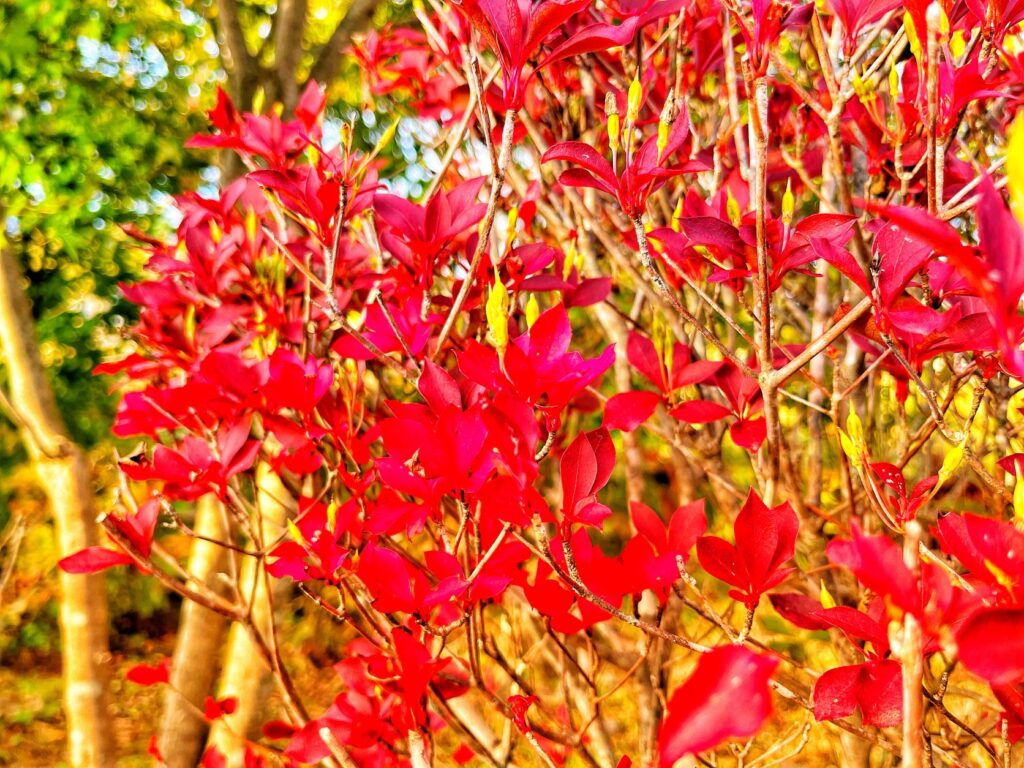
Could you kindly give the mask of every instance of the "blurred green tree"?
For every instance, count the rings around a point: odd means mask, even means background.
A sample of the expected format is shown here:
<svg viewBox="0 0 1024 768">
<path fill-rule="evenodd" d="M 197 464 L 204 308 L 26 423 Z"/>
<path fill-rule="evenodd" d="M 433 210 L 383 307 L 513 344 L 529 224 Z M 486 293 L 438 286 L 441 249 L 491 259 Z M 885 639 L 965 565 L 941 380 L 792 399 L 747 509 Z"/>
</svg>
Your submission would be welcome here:
<svg viewBox="0 0 1024 768">
<path fill-rule="evenodd" d="M 181 143 L 201 122 L 198 105 L 203 83 L 218 72 L 217 47 L 201 17 L 180 4 L 95 0 L 3 0 L 0 4 L 0 248 L 0 391 L 6 392 L 0 451 L 0 475 L 10 478 L 14 469 L 31 458 L 53 516 L 59 557 L 96 542 L 93 467 L 79 446 L 93 447 L 107 436 L 112 408 L 105 383 L 92 377 L 92 368 L 119 343 L 118 329 L 126 322 L 116 284 L 137 274 L 142 263 L 121 225 L 159 226 L 166 198 L 203 169 L 202 161 L 184 154 Z M 60 612 L 69 758 L 73 766 L 113 765 L 113 741 L 106 710 L 107 604 L 103 578 L 61 575 Z M 20 505 L 0 502 L 0 525 L 25 525 L 9 519 Z M 0 477 L 0 494 L 9 495 L 12 487 Z"/>
</svg>

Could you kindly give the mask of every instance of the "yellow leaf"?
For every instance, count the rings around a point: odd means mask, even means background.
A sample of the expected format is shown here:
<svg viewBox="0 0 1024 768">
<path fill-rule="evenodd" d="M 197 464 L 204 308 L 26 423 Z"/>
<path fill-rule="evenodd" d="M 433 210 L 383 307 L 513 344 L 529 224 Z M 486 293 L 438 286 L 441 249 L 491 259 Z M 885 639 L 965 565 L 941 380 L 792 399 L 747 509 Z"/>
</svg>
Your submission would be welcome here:
<svg viewBox="0 0 1024 768">
<path fill-rule="evenodd" d="M 525 313 L 528 327 L 532 327 L 538 318 L 540 313 L 539 303 L 536 297 L 536 295 L 531 293 L 525 308 Z"/>
<path fill-rule="evenodd" d="M 507 312 L 509 301 L 507 290 L 495 270 L 495 280 L 490 289 L 485 308 L 489 335 L 493 342 L 495 347 L 499 354 L 503 354 L 508 344 L 508 323 Z"/>
<path fill-rule="evenodd" d="M 824 580 L 820 580 L 820 602 L 823 608 L 828 609 L 836 607 L 837 603 L 826 587 Z"/>
<path fill-rule="evenodd" d="M 782 216 L 784 224 L 787 226 L 792 223 L 795 206 L 795 201 L 792 193 L 790 180 L 787 179 L 787 185 L 782 202 Z"/>
<path fill-rule="evenodd" d="M 643 89 L 638 77 L 639 76 L 635 76 L 628 89 L 627 102 L 627 123 L 635 123 L 638 118 L 639 110 L 642 104 L 643 96 Z"/>
<path fill-rule="evenodd" d="M 290 535 L 294 541 L 304 546 L 308 545 L 303 535 L 294 521 L 289 519 L 285 522 Z"/>
<path fill-rule="evenodd" d="M 1012 212 L 1019 222 L 1024 223 L 1024 113 L 1017 115 L 1009 130 L 1008 135 L 1006 170 L 1010 204 Z"/>
<path fill-rule="evenodd" d="M 956 446 L 947 453 L 938 474 L 939 481 L 939 485 L 945 483 L 956 471 L 962 462 L 964 457 L 964 446 L 961 444 Z"/>
</svg>

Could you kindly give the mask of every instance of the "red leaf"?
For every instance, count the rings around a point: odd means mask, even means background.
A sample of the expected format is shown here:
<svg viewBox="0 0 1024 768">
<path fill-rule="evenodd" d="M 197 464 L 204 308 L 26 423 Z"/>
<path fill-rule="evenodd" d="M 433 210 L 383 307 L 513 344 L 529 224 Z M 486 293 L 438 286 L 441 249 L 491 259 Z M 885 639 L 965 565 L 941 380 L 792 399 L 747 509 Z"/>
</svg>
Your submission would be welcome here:
<svg viewBox="0 0 1024 768">
<path fill-rule="evenodd" d="M 126 672 L 126 679 L 138 685 L 147 686 L 169 682 L 170 659 L 165 659 L 156 665 L 139 664 L 132 667 Z"/>
<path fill-rule="evenodd" d="M 957 644 L 959 648 L 959 658 L 967 668 L 993 685 L 1006 685 L 1021 682 L 1024 678 L 1024 608 L 989 608 L 977 612 L 963 624 L 957 633 Z"/>
<path fill-rule="evenodd" d="M 206 696 L 204 703 L 204 717 L 208 720 L 215 720 L 225 715 L 229 715 L 236 711 L 238 702 L 237 698 L 233 697 L 229 697 L 221 700 L 217 700 L 210 696 Z"/>
<path fill-rule="evenodd" d="M 463 742 L 455 751 L 452 756 L 452 758 L 457 765 L 464 765 L 468 763 L 476 757 L 475 751 Z"/>
<path fill-rule="evenodd" d="M 639 534 L 648 540 L 657 552 L 662 553 L 667 549 L 667 539 L 665 525 L 658 516 L 656 512 L 646 505 L 640 502 L 630 502 L 629 507 L 633 523 Z"/>
<path fill-rule="evenodd" d="M 164 757 L 159 748 L 157 734 L 152 734 L 147 747 L 147 753 L 156 760 L 159 764 L 163 764 L 165 761 Z"/>
<path fill-rule="evenodd" d="M 798 627 L 811 630 L 823 630 L 829 628 L 830 624 L 818 615 L 821 611 L 822 607 L 819 602 L 805 595 L 798 593 L 777 593 L 769 596 L 771 603 L 777 612 L 788 621 Z"/>
<path fill-rule="evenodd" d="M 563 498 L 562 502 L 563 508 L 567 514 L 572 514 L 578 502 L 591 494 L 597 477 L 597 459 L 593 448 L 585 433 L 580 433 L 564 452 L 560 461 L 561 479 Z"/>
<path fill-rule="evenodd" d="M 704 400 L 694 400 L 681 403 L 671 410 L 670 414 L 675 418 L 686 423 L 696 424 L 711 423 L 730 415 L 731 411 L 726 407 L 718 403 Z"/>
<path fill-rule="evenodd" d="M 673 514 L 668 527 L 668 546 L 671 553 L 682 555 L 685 562 L 689 553 L 701 535 L 706 531 L 707 523 L 704 499 L 700 499 L 677 508 Z"/>
<path fill-rule="evenodd" d="M 604 425 L 610 429 L 617 429 L 628 432 L 632 431 L 649 418 L 661 400 L 661 396 L 657 393 L 646 391 L 633 391 L 616 394 L 605 403 L 605 412 Z"/>
<path fill-rule="evenodd" d="M 89 574 L 98 572 L 114 566 L 134 564 L 133 559 L 125 553 L 98 546 L 92 546 L 61 559 L 58 563 L 59 568 L 69 574 Z"/>
<path fill-rule="evenodd" d="M 582 29 L 556 48 L 539 64 L 537 68 L 574 56 L 594 52 L 625 45 L 631 41 L 635 35 L 639 19 L 634 17 L 625 20 L 622 24 L 617 26 L 606 23 L 598 23 L 592 24 Z"/>
<path fill-rule="evenodd" d="M 891 659 L 877 662 L 871 661 L 864 664 L 858 699 L 865 724 L 881 727 L 893 727 L 902 723 L 902 668 L 898 662 Z"/>
<path fill-rule="evenodd" d="M 627 357 L 630 364 L 646 378 L 652 384 L 657 387 L 663 392 L 667 390 L 662 371 L 660 358 L 652 341 L 646 337 L 636 332 L 630 332 L 627 343 Z"/>
<path fill-rule="evenodd" d="M 267 722 L 262 726 L 261 730 L 264 736 L 271 740 L 278 740 L 291 738 L 297 731 L 296 727 L 291 724 L 281 720 L 272 720 Z"/>
<path fill-rule="evenodd" d="M 831 562 L 844 565 L 852 570 L 861 584 L 877 594 L 889 596 L 898 607 L 908 611 L 916 611 L 920 605 L 920 591 L 917 581 L 905 565 L 898 545 L 883 535 L 864 536 L 854 522 L 852 526 L 854 537 L 850 540 L 835 539 L 826 546 L 826 553 Z"/>
<path fill-rule="evenodd" d="M 763 418 L 739 420 L 730 425 L 729 432 L 734 443 L 738 446 L 752 452 L 756 452 L 766 439 L 767 431 L 767 421 Z"/>
<path fill-rule="evenodd" d="M 439 413 L 450 407 L 462 409 L 462 402 L 459 387 L 455 381 L 448 373 L 431 361 L 426 360 L 419 382 L 419 391 L 435 413 Z"/>
<path fill-rule="evenodd" d="M 526 718 L 529 707 L 538 701 L 537 696 L 531 696 L 513 695 L 508 697 L 507 703 L 511 712 L 511 718 L 521 733 L 527 733 L 532 731 Z"/>
<path fill-rule="evenodd" d="M 825 671 L 817 681 L 813 691 L 814 716 L 817 721 L 842 719 L 853 714 L 857 708 L 857 686 L 861 676 L 862 664 L 839 667 Z"/>
<path fill-rule="evenodd" d="M 772 711 L 769 682 L 778 662 L 774 659 L 756 654 L 736 645 L 716 648 L 701 658 L 693 675 L 672 695 L 659 735 L 659 766 L 669 768 L 682 757 L 711 749 L 726 739 L 750 737 L 758 731 Z"/>
<path fill-rule="evenodd" d="M 544 154 L 541 161 L 545 163 L 554 160 L 561 160 L 579 166 L 603 184 L 599 187 L 614 195 L 617 188 L 618 180 L 610 164 L 604 156 L 591 146 L 582 142 L 564 142 L 551 146 Z"/>
</svg>

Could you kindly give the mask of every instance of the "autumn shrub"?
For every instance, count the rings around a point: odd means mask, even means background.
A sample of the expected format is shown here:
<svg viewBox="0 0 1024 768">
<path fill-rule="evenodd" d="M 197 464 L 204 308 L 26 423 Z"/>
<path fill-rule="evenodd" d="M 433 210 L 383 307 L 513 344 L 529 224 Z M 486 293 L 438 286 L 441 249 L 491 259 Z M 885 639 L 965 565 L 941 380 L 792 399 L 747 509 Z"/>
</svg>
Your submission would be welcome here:
<svg viewBox="0 0 1024 768">
<path fill-rule="evenodd" d="M 102 522 L 110 543 L 64 560 L 70 572 L 134 565 L 182 596 L 244 625 L 277 686 L 269 722 L 245 743 L 247 765 L 826 765 L 1018 765 L 1024 722 L 1024 458 L 1020 430 L 1024 273 L 1024 130 L 1012 121 L 1022 93 L 1018 4 L 836 0 L 792 5 L 771 0 L 465 1 L 414 5 L 409 24 L 369 33 L 355 45 L 369 112 L 377 98 L 393 105 L 371 151 L 355 149 L 352 127 L 324 117 L 327 92 L 312 82 L 291 115 L 270 104 L 261 114 L 240 114 L 222 92 L 194 149 L 237 153 L 248 171 L 212 195 L 182 195 L 176 239 L 147 241 L 149 277 L 122 290 L 139 308 L 132 355 L 101 367 L 123 389 L 115 433 L 148 438 L 148 449 L 122 459 L 123 489 Z M 192 538 L 187 503 L 212 495 L 224 506 L 227 590 L 195 581 L 154 534 L 159 527 Z M 334 702 L 314 702 L 293 675 L 295 656 L 280 617 L 297 606 L 331 618 Z M 269 630 L 253 620 L 253 593 L 238 588 L 238 563 L 253 560 L 293 591 Z M 261 518 L 267 474 L 278 477 L 289 517 L 279 531 Z M 138 684 L 168 684 L 167 664 L 131 671 Z M 208 698 L 203 716 L 217 721 L 237 702 Z M 236 758 L 208 748 L 204 766 Z"/>
</svg>

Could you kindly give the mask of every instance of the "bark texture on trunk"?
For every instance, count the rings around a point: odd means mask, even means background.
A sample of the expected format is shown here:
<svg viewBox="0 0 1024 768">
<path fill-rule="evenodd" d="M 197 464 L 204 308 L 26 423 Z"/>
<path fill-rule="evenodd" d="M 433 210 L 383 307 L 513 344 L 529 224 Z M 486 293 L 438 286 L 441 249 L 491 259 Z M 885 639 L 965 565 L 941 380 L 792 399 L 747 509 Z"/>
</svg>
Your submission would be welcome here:
<svg viewBox="0 0 1024 768">
<path fill-rule="evenodd" d="M 19 263 L 0 234 L 0 365 L 5 371 L 9 399 L 30 456 L 50 505 L 56 528 L 59 558 L 99 543 L 90 467 L 82 450 L 70 440 L 41 361 L 35 329 Z M 108 641 L 108 611 L 103 575 L 74 575 L 59 572 L 60 597 L 59 618 L 61 632 L 64 697 L 69 764 L 75 768 L 106 768 L 114 764 L 114 743 L 107 705 L 107 682 L 110 659 Z"/>
<path fill-rule="evenodd" d="M 237 697 L 237 708 L 232 714 L 221 717 L 212 725 L 208 742 L 224 754 L 231 768 L 242 765 L 244 756 L 244 738 L 255 734 L 261 722 L 259 717 L 264 713 L 267 697 L 272 689 L 271 675 L 244 625 L 236 623 L 231 626 L 224 652 L 224 664 L 217 697 Z M 274 580 L 274 594 L 269 594 L 262 560 L 245 556 L 239 576 L 239 589 L 244 600 L 251 600 L 251 619 L 262 637 L 269 638 L 273 629 L 273 603 L 288 589 L 286 580 Z M 260 517 L 259 524 L 264 542 L 270 542 L 281 535 L 292 501 L 289 493 L 275 473 L 262 463 L 257 469 L 257 495 Z"/>
<path fill-rule="evenodd" d="M 181 608 L 177 639 L 171 670 L 171 685 L 166 694 L 160 730 L 160 748 L 169 768 L 191 768 L 199 762 L 209 726 L 196 710 L 202 710 L 205 697 L 212 694 L 221 659 L 221 651 L 227 631 L 227 618 L 186 599 Z M 225 577 L 228 566 L 229 551 L 209 541 L 197 538 L 192 542 L 187 570 L 198 580 L 226 596 L 228 583 Z M 198 500 L 193 528 L 195 533 L 208 539 L 226 540 L 226 512 L 214 495 L 208 495 Z"/>
</svg>

